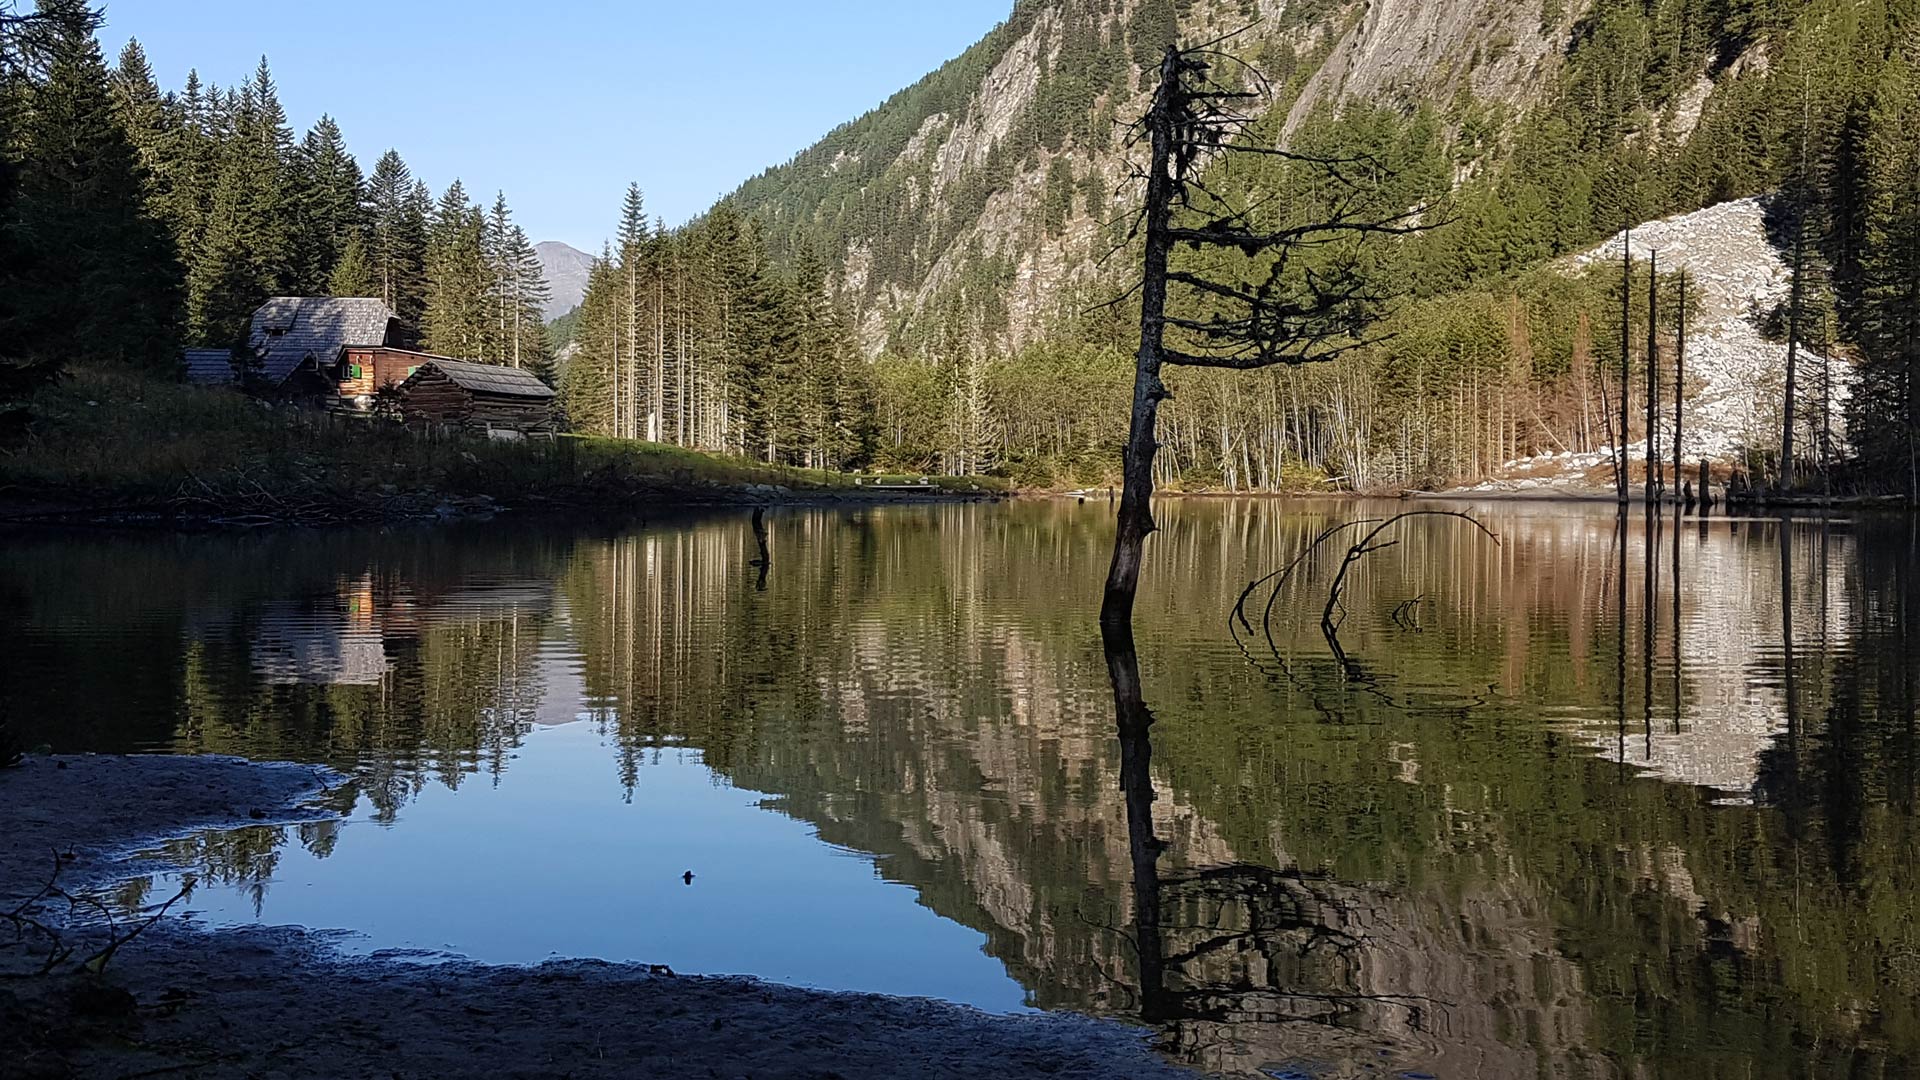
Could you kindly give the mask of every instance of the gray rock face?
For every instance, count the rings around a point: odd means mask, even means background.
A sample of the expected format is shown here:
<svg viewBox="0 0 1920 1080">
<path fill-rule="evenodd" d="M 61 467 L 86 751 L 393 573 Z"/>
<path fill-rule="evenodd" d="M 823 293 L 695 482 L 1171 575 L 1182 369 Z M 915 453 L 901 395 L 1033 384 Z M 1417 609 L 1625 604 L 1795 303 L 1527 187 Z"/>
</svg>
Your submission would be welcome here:
<svg viewBox="0 0 1920 1080">
<path fill-rule="evenodd" d="M 550 298 L 543 313 L 545 318 L 550 320 L 566 313 L 579 304 L 584 295 L 590 269 L 594 260 L 592 256 L 560 241 L 544 241 L 535 245 L 535 251 L 550 289 Z"/>
</svg>

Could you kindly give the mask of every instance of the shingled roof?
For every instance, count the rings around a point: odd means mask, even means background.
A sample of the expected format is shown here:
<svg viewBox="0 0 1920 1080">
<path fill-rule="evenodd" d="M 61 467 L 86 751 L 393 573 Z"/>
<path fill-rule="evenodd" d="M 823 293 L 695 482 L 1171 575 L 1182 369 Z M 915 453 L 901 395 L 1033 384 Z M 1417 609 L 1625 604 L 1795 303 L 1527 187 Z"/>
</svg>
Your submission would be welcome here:
<svg viewBox="0 0 1920 1080">
<path fill-rule="evenodd" d="M 236 374 L 232 362 L 231 350 L 222 348 L 188 348 L 183 351 L 182 358 L 186 376 L 189 382 L 201 385 L 226 385 L 236 381 Z"/>
<path fill-rule="evenodd" d="M 471 392 L 498 394 L 526 398 L 554 398 L 556 392 L 527 370 L 497 365 L 440 358 L 425 361 L 407 381 L 412 382 L 429 369 L 436 369 L 457 385 Z"/>
<path fill-rule="evenodd" d="M 309 356 L 322 365 L 334 364 L 344 346 L 386 346 L 395 314 L 378 298 L 272 297 L 254 312 L 248 343 L 260 363 L 260 373 L 270 385 L 279 385 Z"/>
</svg>

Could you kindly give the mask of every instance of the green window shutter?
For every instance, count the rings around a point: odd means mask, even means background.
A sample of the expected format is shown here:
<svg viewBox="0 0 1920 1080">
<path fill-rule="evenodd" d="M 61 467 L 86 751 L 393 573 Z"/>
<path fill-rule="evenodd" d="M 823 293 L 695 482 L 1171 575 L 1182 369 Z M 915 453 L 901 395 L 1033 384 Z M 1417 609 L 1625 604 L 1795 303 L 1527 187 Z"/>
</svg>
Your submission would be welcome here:
<svg viewBox="0 0 1920 1080">
<path fill-rule="evenodd" d="M 355 379 L 363 377 L 363 367 L 358 364 L 349 364 L 349 377 Z"/>
</svg>

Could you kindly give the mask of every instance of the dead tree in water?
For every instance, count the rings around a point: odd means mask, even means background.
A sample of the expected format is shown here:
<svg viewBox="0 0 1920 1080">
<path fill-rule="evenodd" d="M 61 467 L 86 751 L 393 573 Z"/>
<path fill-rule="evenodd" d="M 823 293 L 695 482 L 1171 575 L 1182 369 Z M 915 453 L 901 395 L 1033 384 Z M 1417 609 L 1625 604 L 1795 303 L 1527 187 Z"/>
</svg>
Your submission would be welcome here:
<svg viewBox="0 0 1920 1080">
<path fill-rule="evenodd" d="M 1407 235 L 1424 228 L 1422 206 L 1381 212 L 1367 206 L 1384 172 L 1368 157 L 1332 158 L 1295 153 L 1246 138 L 1248 119 L 1237 107 L 1268 96 L 1262 91 L 1233 90 L 1212 79 L 1214 64 L 1240 62 L 1207 46 L 1182 50 L 1171 46 L 1165 51 L 1152 104 L 1134 132 L 1150 146 L 1143 210 L 1134 227 L 1144 238 L 1140 339 L 1115 545 L 1102 607 L 1103 623 L 1130 621 L 1146 537 L 1157 529 L 1151 512 L 1157 409 L 1170 394 L 1160 376 L 1164 365 L 1250 370 L 1326 360 L 1364 345 L 1386 299 L 1363 273 L 1357 245 L 1369 235 Z M 1236 206 L 1209 188 L 1200 175 L 1206 162 L 1235 155 L 1272 157 L 1311 169 L 1327 191 L 1337 192 L 1321 221 L 1264 228 L 1254 220 L 1254 207 Z M 1250 285 L 1170 267 L 1172 253 L 1182 245 L 1196 252 L 1223 251 L 1275 259 L 1263 280 Z M 1169 314 L 1170 288 L 1198 304 L 1212 305 L 1211 313 Z M 1313 266 L 1302 255 L 1323 250 L 1329 258 Z"/>
<path fill-rule="evenodd" d="M 1649 265 L 1648 316 L 1645 363 L 1647 368 L 1646 431 L 1646 502 L 1656 503 L 1661 499 L 1663 490 L 1662 459 L 1659 448 L 1657 428 L 1659 417 L 1658 322 L 1658 266 L 1657 251 L 1650 251 Z"/>
<path fill-rule="evenodd" d="M 1622 302 L 1620 378 L 1619 428 L 1615 449 L 1615 467 L 1618 502 L 1623 506 L 1629 501 L 1628 465 L 1627 447 L 1629 419 L 1631 292 L 1632 265 L 1631 250 L 1631 229 L 1623 231 L 1623 275 L 1621 287 Z"/>
<path fill-rule="evenodd" d="M 1682 479 L 1684 426 L 1683 407 L 1685 368 L 1686 333 L 1688 317 L 1687 304 L 1687 273 L 1682 268 L 1677 283 L 1677 334 L 1675 356 L 1674 391 L 1673 481 L 1675 486 L 1677 502 L 1690 510 L 1694 501 L 1692 490 Z M 1703 470 L 1699 482 L 1704 488 L 1706 474 Z"/>
</svg>

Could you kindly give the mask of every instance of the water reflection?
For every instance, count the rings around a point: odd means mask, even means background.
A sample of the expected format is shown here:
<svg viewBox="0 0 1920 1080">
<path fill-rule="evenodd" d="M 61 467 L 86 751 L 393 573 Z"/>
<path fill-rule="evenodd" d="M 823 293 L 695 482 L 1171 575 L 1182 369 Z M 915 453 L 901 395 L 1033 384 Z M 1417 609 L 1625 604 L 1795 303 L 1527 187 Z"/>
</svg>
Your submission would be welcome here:
<svg viewBox="0 0 1920 1080">
<path fill-rule="evenodd" d="M 1336 522 L 1396 508 L 1224 501 L 1171 504 L 1151 548 L 1136 645 L 1116 656 L 1091 619 L 1111 534 L 1105 506 L 1031 504 L 768 514 L 764 547 L 746 515 L 598 531 L 505 528 L 264 538 L 0 540 L 0 650 L 16 659 L 0 695 L 28 737 L 69 749 L 166 749 L 333 761 L 357 776 L 345 825 L 219 834 L 178 852 L 204 875 L 195 907 L 367 931 L 369 945 L 411 944 L 515 959 L 568 950 L 871 989 L 904 971 L 953 973 L 935 992 L 996 1007 L 1069 1007 L 1154 1020 L 1174 1053 L 1214 1068 L 1352 1072 L 1367 1064 L 1452 1075 L 1896 1075 L 1913 1068 L 1920 1041 L 1920 939 L 1910 907 L 1916 876 L 1912 529 L 1907 521 L 1647 520 L 1575 508 L 1487 507 L 1500 546 L 1455 527 L 1420 528 L 1352 570 L 1340 643 L 1375 685 L 1358 684 L 1328 651 L 1317 622 L 1337 556 L 1309 561 L 1274 612 L 1274 650 L 1252 667 L 1223 625 L 1239 591 Z M 710 922 L 694 904 L 735 886 L 796 902 Z M 788 946 L 839 932 L 875 946 L 837 970 Z M 738 844 L 720 863 L 677 844 Z M 1393 613 L 1419 595 L 1418 625 Z"/>
</svg>

